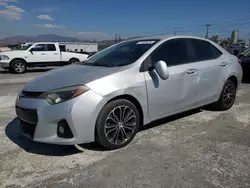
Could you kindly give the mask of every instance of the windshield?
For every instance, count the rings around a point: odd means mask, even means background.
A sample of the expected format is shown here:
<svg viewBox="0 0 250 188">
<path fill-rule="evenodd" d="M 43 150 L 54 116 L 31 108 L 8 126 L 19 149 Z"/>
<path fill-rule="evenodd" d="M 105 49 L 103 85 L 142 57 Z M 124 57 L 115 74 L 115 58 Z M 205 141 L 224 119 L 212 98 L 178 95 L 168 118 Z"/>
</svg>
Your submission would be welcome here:
<svg viewBox="0 0 250 188">
<path fill-rule="evenodd" d="M 20 49 L 21 50 L 27 50 L 30 46 L 31 48 L 32 44 L 27 44 L 29 45 L 22 45 Z"/>
<path fill-rule="evenodd" d="M 134 62 L 138 59 L 150 48 L 159 40 L 133 40 L 135 41 L 131 41 L 123 42 L 117 45 L 115 45 L 110 48 L 100 52 L 94 56 L 90 58 L 83 63 L 85 65 L 96 66 L 100 66 L 113 67 L 122 66 L 130 64 Z"/>
</svg>

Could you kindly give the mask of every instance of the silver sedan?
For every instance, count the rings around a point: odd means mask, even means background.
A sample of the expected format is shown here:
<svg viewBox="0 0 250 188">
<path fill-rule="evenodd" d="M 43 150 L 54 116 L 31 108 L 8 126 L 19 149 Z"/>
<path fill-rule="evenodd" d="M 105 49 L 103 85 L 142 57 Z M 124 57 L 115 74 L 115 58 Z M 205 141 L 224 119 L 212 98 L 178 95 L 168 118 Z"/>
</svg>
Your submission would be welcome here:
<svg viewBox="0 0 250 188">
<path fill-rule="evenodd" d="M 98 53 L 81 63 L 67 66 L 47 72 L 28 83 L 16 98 L 16 112 L 19 119 L 20 132 L 34 141 L 47 143 L 69 145 L 92 142 L 96 141 L 109 150 L 123 147 L 131 142 L 140 127 L 153 121 L 161 118 L 210 104 L 218 110 L 227 110 L 231 108 L 236 98 L 236 92 L 242 77 L 242 70 L 237 58 L 231 55 L 218 45 L 208 40 L 196 37 L 181 36 L 167 37 L 156 37 L 135 39 L 122 42 L 112 46 Z"/>
</svg>

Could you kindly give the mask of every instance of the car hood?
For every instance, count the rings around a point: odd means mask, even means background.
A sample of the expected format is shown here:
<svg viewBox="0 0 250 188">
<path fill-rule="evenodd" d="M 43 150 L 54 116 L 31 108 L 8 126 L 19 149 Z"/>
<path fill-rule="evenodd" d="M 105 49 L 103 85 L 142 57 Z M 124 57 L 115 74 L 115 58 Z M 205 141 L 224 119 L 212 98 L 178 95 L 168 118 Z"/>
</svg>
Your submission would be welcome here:
<svg viewBox="0 0 250 188">
<path fill-rule="evenodd" d="M 10 51 L 6 51 L 0 52 L 0 55 L 5 55 L 11 57 L 16 57 L 18 55 L 23 55 L 27 54 L 27 51 L 19 50 L 8 50 Z"/>
<path fill-rule="evenodd" d="M 34 79 L 29 83 L 25 86 L 23 90 L 28 91 L 40 92 L 44 92 L 60 88 L 81 84 L 86 84 L 92 81 L 109 75 L 114 73 L 119 69 L 121 68 L 117 67 L 104 67 L 96 66 L 76 65 L 71 65 L 67 66 L 63 66 L 65 67 L 55 69 L 41 75 Z"/>
<path fill-rule="evenodd" d="M 3 53 L 4 55 L 7 54 L 5 55 L 11 54 L 20 53 L 24 53 L 27 51 L 21 50 L 10 50 L 6 51 L 0 52 L 1 56 Z"/>
</svg>

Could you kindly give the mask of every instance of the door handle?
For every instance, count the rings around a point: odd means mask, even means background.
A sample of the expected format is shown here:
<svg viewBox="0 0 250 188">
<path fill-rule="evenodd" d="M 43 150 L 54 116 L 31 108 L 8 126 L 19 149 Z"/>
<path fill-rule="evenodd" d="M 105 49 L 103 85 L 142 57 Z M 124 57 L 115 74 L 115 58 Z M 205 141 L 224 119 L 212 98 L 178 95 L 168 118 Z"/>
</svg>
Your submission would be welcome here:
<svg viewBox="0 0 250 188">
<path fill-rule="evenodd" d="M 54 53 L 54 55 L 58 55 L 58 53 Z"/>
<path fill-rule="evenodd" d="M 45 53 L 41 53 L 41 55 L 47 55 Z"/>
<path fill-rule="evenodd" d="M 227 65 L 229 63 L 225 62 L 223 62 L 219 65 L 223 67 Z"/>
<path fill-rule="evenodd" d="M 194 74 L 199 70 L 195 69 L 190 69 L 185 72 L 188 74 Z"/>
</svg>

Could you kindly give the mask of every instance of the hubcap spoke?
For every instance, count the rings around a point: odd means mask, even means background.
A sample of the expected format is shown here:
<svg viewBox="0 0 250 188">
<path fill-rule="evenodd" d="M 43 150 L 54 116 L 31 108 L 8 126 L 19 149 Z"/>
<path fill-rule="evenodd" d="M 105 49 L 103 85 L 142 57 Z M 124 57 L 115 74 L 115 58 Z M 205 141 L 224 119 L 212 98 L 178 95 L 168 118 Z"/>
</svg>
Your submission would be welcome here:
<svg viewBox="0 0 250 188">
<path fill-rule="evenodd" d="M 116 129 L 116 131 L 109 141 L 112 142 L 114 142 L 115 141 L 119 131 L 119 129 Z M 106 135 L 107 137 L 107 134 Z"/>
<path fill-rule="evenodd" d="M 111 128 L 108 132 L 107 130 L 106 134 L 107 135 L 113 132 L 118 128 L 116 127 Z"/>
</svg>

